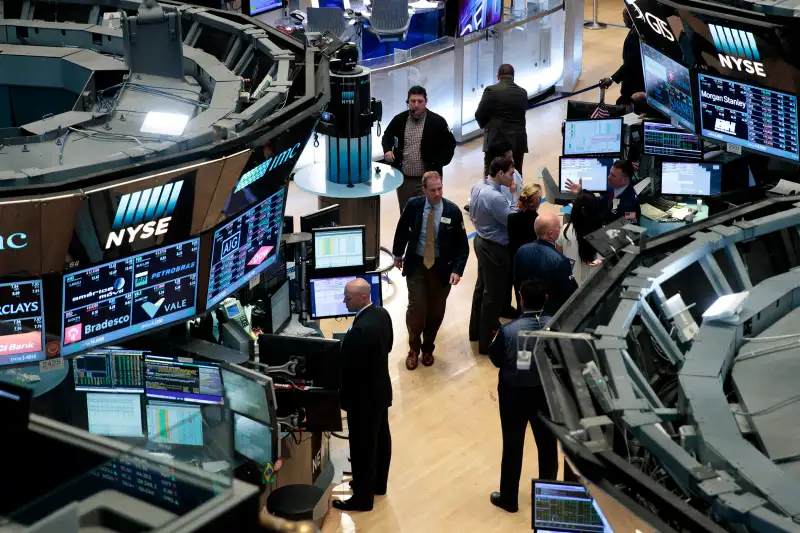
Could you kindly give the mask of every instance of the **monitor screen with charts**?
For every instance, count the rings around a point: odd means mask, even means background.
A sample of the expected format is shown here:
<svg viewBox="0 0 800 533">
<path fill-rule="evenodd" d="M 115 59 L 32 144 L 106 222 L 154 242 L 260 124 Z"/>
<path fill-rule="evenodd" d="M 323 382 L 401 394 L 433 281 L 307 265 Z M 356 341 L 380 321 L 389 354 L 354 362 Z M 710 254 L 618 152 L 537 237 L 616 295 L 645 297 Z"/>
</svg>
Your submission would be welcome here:
<svg viewBox="0 0 800 533">
<path fill-rule="evenodd" d="M 563 155 L 591 155 L 620 154 L 622 150 L 622 136 L 623 118 L 610 118 L 608 119 L 582 120 L 569 120 L 565 122 L 564 132 Z"/>
<path fill-rule="evenodd" d="M 569 483 L 552 481 L 534 480 L 533 484 L 534 524 L 534 531 L 539 533 L 552 532 L 589 533 L 604 533 L 606 526 L 604 518 L 593 499 L 582 485 Z"/>
<path fill-rule="evenodd" d="M 216 364 L 195 362 L 190 359 L 153 356 L 146 356 L 145 361 L 145 387 L 147 396 L 161 399 L 212 404 L 223 404 L 223 387 L 219 368 Z"/>
<path fill-rule="evenodd" d="M 230 367 L 226 365 L 222 369 L 222 375 L 225 395 L 230 409 L 254 419 L 271 424 L 271 414 L 268 395 L 274 398 L 274 391 L 271 380 L 268 376 L 261 375 L 249 370 L 234 366 Z"/>
<path fill-rule="evenodd" d="M 312 231 L 314 255 L 314 270 L 354 267 L 363 268 L 365 261 L 364 253 L 365 247 L 365 226 L 341 226 L 333 228 L 319 228 Z"/>
<path fill-rule="evenodd" d="M 703 158 L 702 139 L 698 136 L 683 129 L 669 124 L 647 121 L 643 122 L 643 145 L 645 154 L 682 159 L 693 159 L 698 160 Z"/>
<path fill-rule="evenodd" d="M 44 314 L 42 280 L 32 280 L 0 284 L 0 366 L 26 362 L 41 361 L 45 359 Z"/>
<path fill-rule="evenodd" d="M 665 162 L 663 162 L 661 177 L 661 194 L 668 195 L 695 196 L 702 196 L 717 195 L 721 193 L 722 181 L 722 165 L 718 163 Z"/>
<path fill-rule="evenodd" d="M 710 138 L 735 144 L 755 151 L 796 161 L 800 156 L 798 150 L 798 121 L 797 96 L 773 90 L 761 88 L 735 81 L 699 74 L 699 102 L 701 118 L 701 134 Z"/>
<path fill-rule="evenodd" d="M 353 316 L 357 313 L 348 311 L 344 301 L 344 291 L 346 284 L 357 278 L 362 278 L 370 284 L 371 290 L 371 302 L 376 305 L 382 305 L 382 294 L 380 274 L 376 273 L 370 274 L 324 278 L 310 279 L 311 314 L 313 319 L 332 318 L 348 316 Z"/>
<path fill-rule="evenodd" d="M 144 393 L 144 382 L 143 361 L 145 352 L 132 350 L 118 349 L 106 349 L 89 352 L 85 354 L 76 356 L 73 360 L 73 369 L 75 390 L 84 391 L 106 391 L 140 393 Z"/>
<path fill-rule="evenodd" d="M 564 193 L 571 192 L 567 185 L 568 181 L 576 184 L 580 183 L 583 190 L 593 192 L 603 192 L 607 190 L 607 180 L 615 160 L 612 158 L 585 158 L 561 157 L 559 163 L 559 183 L 560 191 Z"/>
<path fill-rule="evenodd" d="M 272 428 L 264 424 L 250 419 L 237 413 L 233 413 L 234 439 L 234 447 L 235 451 L 261 465 L 274 462 L 274 453 L 275 441 Z"/>
<path fill-rule="evenodd" d="M 203 423 L 201 407 L 176 403 L 156 401 L 150 401 L 146 408 L 148 440 L 152 442 L 170 444 L 192 446 L 203 446 Z"/>
<path fill-rule="evenodd" d="M 117 437 L 143 437 L 141 403 L 141 397 L 136 394 L 94 393 L 86 393 L 88 424 L 88 432 L 98 435 Z"/>
<path fill-rule="evenodd" d="M 689 130 L 695 131 L 695 123 L 689 69 L 645 44 L 641 42 L 641 51 L 647 99 L 648 104 L 665 115 L 676 121 Z"/>
</svg>

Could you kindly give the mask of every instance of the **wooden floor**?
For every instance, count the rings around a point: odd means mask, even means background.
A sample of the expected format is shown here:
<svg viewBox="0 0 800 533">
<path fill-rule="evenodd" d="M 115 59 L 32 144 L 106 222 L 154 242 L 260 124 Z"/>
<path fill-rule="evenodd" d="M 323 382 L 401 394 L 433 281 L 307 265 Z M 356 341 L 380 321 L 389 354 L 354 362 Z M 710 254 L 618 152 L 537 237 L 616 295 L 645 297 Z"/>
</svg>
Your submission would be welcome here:
<svg viewBox="0 0 800 533">
<path fill-rule="evenodd" d="M 501 436 L 497 400 L 497 372 L 486 357 L 477 355 L 477 345 L 468 341 L 467 327 L 472 294 L 476 278 L 476 259 L 471 255 L 462 281 L 450 294 L 447 313 L 437 341 L 436 364 L 428 368 L 421 366 L 411 373 L 403 366 L 408 349 L 404 318 L 407 302 L 406 282 L 395 269 L 391 272 L 392 288 L 384 303 L 393 318 L 395 345 L 390 357 L 390 373 L 394 390 L 394 401 L 389 413 L 393 450 L 388 495 L 377 498 L 373 512 L 344 514 L 332 509 L 324 523 L 323 533 L 343 532 L 483 532 L 506 532 L 531 530 L 530 479 L 538 474 L 533 436 L 528 434 L 520 495 L 520 513 L 509 514 L 489 504 L 489 494 L 499 487 Z M 529 111 L 527 119 L 530 152 L 523 161 L 526 184 L 534 175 L 537 167 L 557 168 L 561 147 L 560 127 L 565 115 L 565 103 L 560 102 Z M 583 66 L 579 88 L 595 84 L 601 77 L 610 76 L 620 64 L 625 29 L 610 26 L 605 30 L 584 32 Z M 444 196 L 460 205 L 465 203 L 471 186 L 480 178 L 483 156 L 479 139 L 458 147 L 454 160 L 445 170 Z M 381 243 L 390 245 L 399 213 L 395 193 L 382 197 L 381 210 Z M 287 215 L 300 215 L 316 210 L 316 198 L 292 186 L 288 198 Z M 621 25 L 622 2 L 600 1 L 599 20 Z M 327 331 L 345 331 L 350 322 L 329 320 L 321 326 Z M 346 457 L 346 441 L 332 439 L 333 455 Z M 349 492 L 346 483 L 335 490 L 335 497 L 347 497 Z M 579 100 L 596 101 L 597 91 L 578 96 Z M 613 103 L 619 91 L 616 86 L 610 90 L 606 100 Z M 591 2 L 587 2 L 586 18 L 591 18 Z M 546 203 L 543 209 L 554 209 Z M 429 106 L 436 110 L 436 101 Z"/>
</svg>

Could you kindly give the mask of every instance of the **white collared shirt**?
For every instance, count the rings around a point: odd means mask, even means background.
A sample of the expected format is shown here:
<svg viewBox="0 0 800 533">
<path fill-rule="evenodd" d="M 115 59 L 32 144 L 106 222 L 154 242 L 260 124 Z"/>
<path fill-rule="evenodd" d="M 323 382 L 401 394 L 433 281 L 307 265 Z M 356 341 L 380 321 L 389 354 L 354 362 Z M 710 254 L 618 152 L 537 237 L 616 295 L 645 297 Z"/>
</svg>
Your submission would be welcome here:
<svg viewBox="0 0 800 533">
<path fill-rule="evenodd" d="M 618 189 L 614 189 L 614 198 L 616 199 L 620 198 L 620 197 L 629 186 L 631 184 L 628 184 L 623 187 Z"/>
</svg>

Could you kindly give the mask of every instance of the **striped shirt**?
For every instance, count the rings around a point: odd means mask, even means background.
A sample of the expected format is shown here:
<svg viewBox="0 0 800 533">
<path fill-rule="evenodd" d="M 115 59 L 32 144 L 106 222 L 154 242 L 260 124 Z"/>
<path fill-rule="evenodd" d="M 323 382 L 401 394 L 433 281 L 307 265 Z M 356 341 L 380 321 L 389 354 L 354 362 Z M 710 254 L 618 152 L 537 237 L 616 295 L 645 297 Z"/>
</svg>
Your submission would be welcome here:
<svg viewBox="0 0 800 533">
<path fill-rule="evenodd" d="M 402 173 L 407 176 L 420 177 L 424 174 L 425 170 L 421 155 L 421 141 L 427 113 L 426 111 L 419 119 L 414 118 L 412 114 L 409 112 L 406 124 L 404 142 L 404 146 L 402 166 Z"/>
</svg>

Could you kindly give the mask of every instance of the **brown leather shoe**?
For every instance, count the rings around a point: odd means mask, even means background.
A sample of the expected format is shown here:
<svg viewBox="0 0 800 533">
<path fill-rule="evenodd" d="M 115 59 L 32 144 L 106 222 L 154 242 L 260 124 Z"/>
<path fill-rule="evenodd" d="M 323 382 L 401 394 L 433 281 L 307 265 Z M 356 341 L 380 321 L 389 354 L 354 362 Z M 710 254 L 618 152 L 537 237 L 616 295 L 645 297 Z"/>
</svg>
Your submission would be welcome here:
<svg viewBox="0 0 800 533">
<path fill-rule="evenodd" d="M 435 360 L 434 356 L 432 352 L 423 352 L 422 355 L 421 361 L 424 366 L 428 367 L 434 364 L 434 360 Z"/>
<path fill-rule="evenodd" d="M 409 351 L 408 355 L 406 359 L 406 367 L 408 370 L 412 370 L 416 369 L 419 363 L 419 354 L 413 351 Z"/>
</svg>

